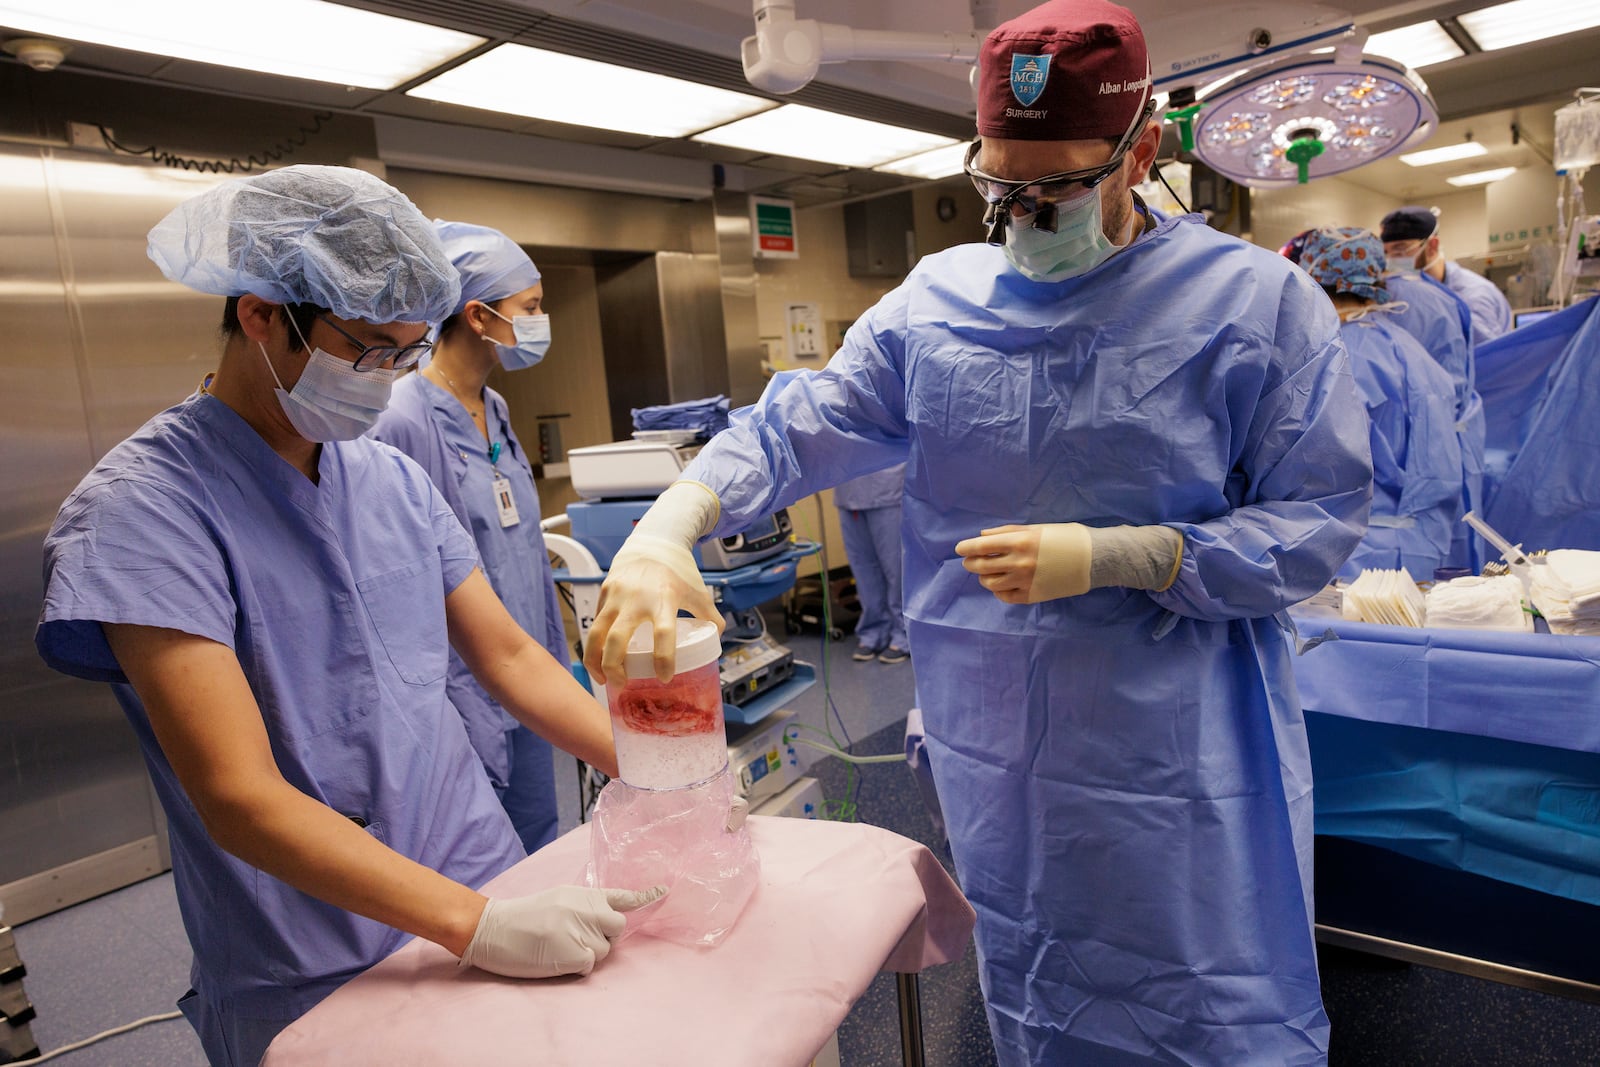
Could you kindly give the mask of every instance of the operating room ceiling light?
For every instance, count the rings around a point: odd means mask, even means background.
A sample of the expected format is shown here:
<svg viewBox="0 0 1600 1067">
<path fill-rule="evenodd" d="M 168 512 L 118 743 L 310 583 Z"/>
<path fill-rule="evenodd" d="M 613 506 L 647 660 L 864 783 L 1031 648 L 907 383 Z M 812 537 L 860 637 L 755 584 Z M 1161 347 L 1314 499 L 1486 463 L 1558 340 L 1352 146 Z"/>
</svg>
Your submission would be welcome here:
<svg viewBox="0 0 1600 1067">
<path fill-rule="evenodd" d="M 1366 40 L 1365 49 L 1371 54 L 1392 57 L 1412 68 L 1420 68 L 1460 57 L 1466 52 L 1435 20 L 1372 35 Z"/>
<path fill-rule="evenodd" d="M 1354 57 L 1337 54 L 1292 57 L 1269 65 L 1219 88 L 1214 95 L 1201 97 L 1204 107 L 1195 121 L 1195 154 L 1213 169 L 1238 183 L 1255 187 L 1291 186 L 1309 178 L 1332 176 L 1375 161 L 1430 136 L 1437 123 L 1437 111 L 1422 82 L 1402 64 L 1375 56 Z"/>
<path fill-rule="evenodd" d="M 1513 46 L 1600 26 L 1600 4 L 1592 0 L 1515 0 L 1506 3 L 1459 15 L 1457 21 L 1485 51 Z"/>
<path fill-rule="evenodd" d="M 1474 141 L 1464 141 L 1457 144 L 1400 155 L 1400 162 L 1413 167 L 1427 166 L 1477 157 L 1487 154 L 1488 150 L 1482 143 Z"/>
<path fill-rule="evenodd" d="M 484 38 L 318 0 L 273 0 L 269 6 L 237 0 L 25 0 L 0 0 L 0 25 L 63 39 L 252 71 L 372 89 L 391 89 L 484 42 Z"/>
<path fill-rule="evenodd" d="M 1503 167 L 1445 178 L 1448 183 L 1457 186 L 1469 186 L 1485 184 L 1501 180 L 1516 172 L 1517 167 Z"/>
<path fill-rule="evenodd" d="M 924 151 L 961 144 L 957 139 L 791 104 L 696 135 L 694 140 L 727 147 L 852 167 L 872 168 Z"/>
<path fill-rule="evenodd" d="M 680 137 L 779 105 L 771 100 L 635 69 L 623 64 L 597 61 L 515 44 L 503 44 L 411 89 L 408 96 L 542 120 L 653 137 Z"/>
<path fill-rule="evenodd" d="M 909 177 L 928 179 L 939 179 L 962 174 L 967 145 L 964 141 L 882 164 L 872 169 L 882 172 L 887 172 Z"/>
</svg>

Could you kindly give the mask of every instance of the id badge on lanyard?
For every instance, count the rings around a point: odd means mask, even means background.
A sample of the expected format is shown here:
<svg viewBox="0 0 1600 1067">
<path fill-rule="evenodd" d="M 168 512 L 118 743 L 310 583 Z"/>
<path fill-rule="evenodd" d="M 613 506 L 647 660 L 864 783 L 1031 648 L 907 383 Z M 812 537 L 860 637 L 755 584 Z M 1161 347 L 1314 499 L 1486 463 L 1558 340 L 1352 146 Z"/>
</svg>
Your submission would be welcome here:
<svg viewBox="0 0 1600 1067">
<path fill-rule="evenodd" d="M 515 501 L 510 481 L 495 466 L 492 483 L 492 488 L 501 527 L 506 528 L 517 526 L 521 521 Z M 489 457 L 492 466 L 496 465 L 501 449 L 501 445 L 497 442 L 490 448 Z"/>
</svg>

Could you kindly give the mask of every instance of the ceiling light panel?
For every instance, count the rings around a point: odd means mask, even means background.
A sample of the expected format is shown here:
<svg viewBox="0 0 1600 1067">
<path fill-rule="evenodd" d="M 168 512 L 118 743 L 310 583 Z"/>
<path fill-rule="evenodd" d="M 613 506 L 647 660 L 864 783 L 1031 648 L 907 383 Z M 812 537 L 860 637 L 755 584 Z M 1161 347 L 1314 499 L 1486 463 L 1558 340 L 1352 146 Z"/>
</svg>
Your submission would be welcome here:
<svg viewBox="0 0 1600 1067">
<path fill-rule="evenodd" d="M 778 106 L 771 100 L 644 71 L 515 44 L 506 43 L 407 91 L 409 96 L 542 120 L 653 137 L 680 137 Z"/>
<path fill-rule="evenodd" d="M 1460 186 L 1469 186 L 1485 184 L 1501 180 L 1516 172 L 1517 167 L 1505 167 L 1449 177 L 1445 180 L 1450 184 Z"/>
<path fill-rule="evenodd" d="M 933 149 L 961 145 L 956 139 L 843 115 L 799 105 L 788 105 L 699 134 L 692 139 L 731 148 L 853 167 L 871 168 Z"/>
<path fill-rule="evenodd" d="M 939 179 L 962 174 L 967 144 L 957 143 L 876 166 L 874 170 L 916 178 Z"/>
<path fill-rule="evenodd" d="M 1438 22 L 1431 21 L 1372 35 L 1365 42 L 1364 51 L 1369 54 L 1391 58 L 1414 68 L 1420 68 L 1457 58 L 1465 54 L 1464 50 L 1454 41 Z"/>
<path fill-rule="evenodd" d="M 1457 21 L 1485 51 L 1504 48 L 1600 26 L 1600 4 L 1592 0 L 1515 0 L 1457 16 Z"/>
<path fill-rule="evenodd" d="M 1460 143 L 1403 155 L 1399 157 L 1401 162 L 1414 167 L 1419 167 L 1457 161 L 1486 155 L 1488 151 L 1481 142 L 1465 141 Z"/>
<path fill-rule="evenodd" d="M 318 0 L 274 0 L 269 7 L 235 0 L 101 0 L 0 0 L 0 24 L 28 33 L 252 71 L 371 89 L 391 89 L 484 42 L 484 38 Z"/>
</svg>

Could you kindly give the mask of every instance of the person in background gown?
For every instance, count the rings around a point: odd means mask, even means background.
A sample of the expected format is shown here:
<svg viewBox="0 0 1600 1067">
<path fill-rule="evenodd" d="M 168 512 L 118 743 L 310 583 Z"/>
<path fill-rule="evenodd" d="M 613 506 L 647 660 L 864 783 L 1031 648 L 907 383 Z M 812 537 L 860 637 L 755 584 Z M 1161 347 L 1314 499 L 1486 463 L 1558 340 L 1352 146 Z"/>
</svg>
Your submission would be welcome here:
<svg viewBox="0 0 1600 1067">
<path fill-rule="evenodd" d="M 429 358 L 418 372 L 396 380 L 390 403 L 369 434 L 401 450 L 423 467 L 458 519 L 474 538 L 485 577 L 518 624 L 561 664 L 571 657 L 540 521 L 540 505 L 530 457 L 514 431 L 506 399 L 485 383 L 493 367 L 518 372 L 542 361 L 550 344 L 550 317 L 541 310 L 544 293 L 541 273 L 521 247 L 497 230 L 465 223 L 435 220 L 439 238 L 461 280 L 462 294 L 440 327 Z M 528 853 L 554 840 L 559 827 L 551 746 L 508 713 L 474 678 L 467 664 L 452 651 L 446 689 L 489 778 Z"/>
</svg>

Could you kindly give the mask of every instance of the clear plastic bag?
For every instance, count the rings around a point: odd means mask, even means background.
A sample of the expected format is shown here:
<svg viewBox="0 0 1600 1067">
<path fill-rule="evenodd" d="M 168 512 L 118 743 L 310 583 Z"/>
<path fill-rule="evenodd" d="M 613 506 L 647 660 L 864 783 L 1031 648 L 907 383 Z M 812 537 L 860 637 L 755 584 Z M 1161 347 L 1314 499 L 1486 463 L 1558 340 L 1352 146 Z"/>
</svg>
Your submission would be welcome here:
<svg viewBox="0 0 1600 1067">
<path fill-rule="evenodd" d="M 587 877 L 589 885 L 641 890 L 663 884 L 670 890 L 662 900 L 629 915 L 624 937 L 639 933 L 693 946 L 711 946 L 720 942 L 733 927 L 758 885 L 760 874 L 759 858 L 747 828 L 728 831 L 726 827 L 736 788 L 732 776 L 726 771 L 702 784 L 673 790 L 641 790 L 616 779 L 607 784 L 599 797 L 592 822 L 591 855 Z"/>
</svg>

